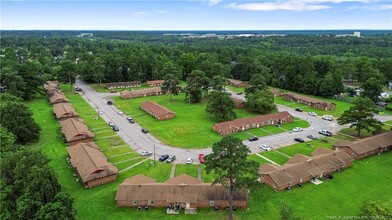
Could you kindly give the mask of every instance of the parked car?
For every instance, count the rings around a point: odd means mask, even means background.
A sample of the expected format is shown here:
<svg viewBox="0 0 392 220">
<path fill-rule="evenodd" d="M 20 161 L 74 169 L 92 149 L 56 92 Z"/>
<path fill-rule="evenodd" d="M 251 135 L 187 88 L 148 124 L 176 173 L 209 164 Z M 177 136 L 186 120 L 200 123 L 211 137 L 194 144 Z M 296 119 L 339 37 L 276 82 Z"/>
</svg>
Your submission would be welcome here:
<svg viewBox="0 0 392 220">
<path fill-rule="evenodd" d="M 117 125 L 113 125 L 112 128 L 114 131 L 119 131 L 119 127 Z"/>
<path fill-rule="evenodd" d="M 172 155 L 171 155 L 167 158 L 166 162 L 169 163 L 173 162 L 176 158 L 176 156 Z"/>
<path fill-rule="evenodd" d="M 330 121 L 333 121 L 333 118 L 331 116 L 325 115 L 321 117 L 323 118 L 322 119 Z"/>
<path fill-rule="evenodd" d="M 304 139 L 300 138 L 294 138 L 294 140 L 301 143 L 305 142 Z"/>
<path fill-rule="evenodd" d="M 318 114 L 314 112 L 309 112 L 308 114 L 312 116 L 317 116 Z"/>
<path fill-rule="evenodd" d="M 199 160 L 201 164 L 205 163 L 204 156 L 204 154 L 199 154 Z"/>
<path fill-rule="evenodd" d="M 243 93 L 242 92 L 238 92 L 237 95 L 242 95 Z"/>
<path fill-rule="evenodd" d="M 306 136 L 310 139 L 316 140 L 317 138 L 318 140 L 317 136 L 311 134 Z"/>
<path fill-rule="evenodd" d="M 102 115 L 103 113 L 100 109 L 98 112 L 99 115 Z"/>
<path fill-rule="evenodd" d="M 120 115 L 121 115 L 124 113 L 120 110 L 116 112 Z"/>
<path fill-rule="evenodd" d="M 299 108 L 294 109 L 299 112 L 303 112 L 303 109 Z"/>
<path fill-rule="evenodd" d="M 159 159 L 160 162 L 162 162 L 168 159 L 169 157 L 169 155 L 167 154 L 163 154 L 165 155 L 161 155 Z"/>
<path fill-rule="evenodd" d="M 319 130 L 319 134 L 321 134 L 327 136 L 332 136 L 332 133 L 330 131 L 324 130 Z"/>
<path fill-rule="evenodd" d="M 112 122 L 108 122 L 108 125 L 111 127 L 115 126 L 114 125 L 114 123 Z"/>
<path fill-rule="evenodd" d="M 299 127 L 295 127 L 293 130 L 293 132 L 298 132 L 303 131 L 303 128 Z"/>
<path fill-rule="evenodd" d="M 139 154 L 142 156 L 147 156 L 152 155 L 152 152 L 150 151 L 143 151 Z"/>
<path fill-rule="evenodd" d="M 260 148 L 266 151 L 271 151 L 272 149 L 272 148 L 266 145 L 262 144 L 261 146 L 260 144 Z"/>
<path fill-rule="evenodd" d="M 193 163 L 193 159 L 191 158 L 187 158 L 186 163 L 187 164 L 192 164 Z"/>
<path fill-rule="evenodd" d="M 109 100 L 110 101 L 107 101 L 108 106 L 109 105 L 112 105 L 113 103 L 113 102 Z"/>
<path fill-rule="evenodd" d="M 75 90 L 76 91 L 80 92 L 83 91 L 80 87 L 76 87 Z"/>
<path fill-rule="evenodd" d="M 141 131 L 144 133 L 148 133 L 148 130 L 143 128 L 142 129 Z"/>
<path fill-rule="evenodd" d="M 259 138 L 255 136 L 252 137 L 251 136 L 248 140 L 252 142 L 255 141 L 257 141 Z"/>
</svg>

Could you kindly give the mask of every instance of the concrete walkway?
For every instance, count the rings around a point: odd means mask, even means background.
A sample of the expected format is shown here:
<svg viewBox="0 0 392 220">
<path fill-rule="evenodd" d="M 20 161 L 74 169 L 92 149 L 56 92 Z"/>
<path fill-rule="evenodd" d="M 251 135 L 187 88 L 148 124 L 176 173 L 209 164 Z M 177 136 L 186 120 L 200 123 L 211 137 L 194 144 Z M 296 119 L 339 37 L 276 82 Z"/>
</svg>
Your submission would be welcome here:
<svg viewBox="0 0 392 220">
<path fill-rule="evenodd" d="M 202 180 L 202 166 L 200 163 L 198 166 L 198 173 L 197 178 L 200 180 Z"/>
<path fill-rule="evenodd" d="M 338 134 L 352 138 L 357 139 L 359 139 L 357 137 L 350 135 L 340 132 L 338 132 Z"/>
<path fill-rule="evenodd" d="M 121 161 L 113 163 L 112 162 L 113 165 L 122 163 L 134 160 L 141 158 L 142 157 L 137 157 L 133 158 Z"/>
<path fill-rule="evenodd" d="M 288 158 L 292 158 L 291 157 L 277 150 L 273 151 L 276 152 Z"/>
<path fill-rule="evenodd" d="M 269 162 L 280 166 L 280 165 L 273 161 L 263 156 L 258 153 L 255 154 L 263 159 L 268 161 Z"/>
<path fill-rule="evenodd" d="M 172 164 L 171 173 L 170 174 L 170 178 L 173 178 L 175 174 L 176 166 L 176 164 Z"/>
<path fill-rule="evenodd" d="M 149 159 L 145 159 L 145 160 L 139 162 L 131 166 L 119 171 L 119 173 L 121 173 L 130 169 L 131 169 L 136 166 L 148 160 Z"/>
</svg>

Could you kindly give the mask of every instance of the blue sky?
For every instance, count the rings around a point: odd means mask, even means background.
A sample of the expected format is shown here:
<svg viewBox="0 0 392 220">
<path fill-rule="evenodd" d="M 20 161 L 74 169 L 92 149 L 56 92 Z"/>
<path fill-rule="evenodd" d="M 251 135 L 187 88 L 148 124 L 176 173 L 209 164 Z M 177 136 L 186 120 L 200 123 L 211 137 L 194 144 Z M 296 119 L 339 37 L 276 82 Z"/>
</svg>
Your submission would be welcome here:
<svg viewBox="0 0 392 220">
<path fill-rule="evenodd" d="M 184 0 L 166 1 L 162 0 L 132 1 L 95 1 L 90 0 L 80 1 L 59 1 L 55 0 L 47 1 L 19 0 L 13 1 L 1 0 L 1 30 L 274 30 L 339 29 L 392 29 L 392 0 L 261 0 L 257 1 L 245 0 Z"/>
</svg>

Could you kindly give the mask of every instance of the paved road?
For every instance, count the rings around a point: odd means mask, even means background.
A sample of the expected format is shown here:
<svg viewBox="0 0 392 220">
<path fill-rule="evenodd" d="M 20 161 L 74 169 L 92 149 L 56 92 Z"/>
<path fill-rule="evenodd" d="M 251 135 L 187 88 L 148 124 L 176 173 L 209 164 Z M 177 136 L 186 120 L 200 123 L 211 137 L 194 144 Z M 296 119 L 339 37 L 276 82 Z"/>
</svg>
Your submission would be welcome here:
<svg viewBox="0 0 392 220">
<path fill-rule="evenodd" d="M 126 116 L 117 114 L 118 110 L 114 105 L 107 105 L 107 101 L 113 96 L 118 96 L 118 93 L 99 93 L 92 89 L 88 85 L 77 79 L 76 84 L 84 91 L 82 96 L 90 106 L 97 110 L 101 110 L 104 114 L 100 116 L 107 122 L 111 121 L 116 124 L 120 129 L 118 135 L 133 149 L 138 152 L 145 150 L 154 152 L 155 147 L 156 160 L 163 154 L 174 154 L 177 158 L 174 163 L 184 163 L 188 157 L 192 157 L 197 163 L 198 154 L 201 153 L 207 154 L 211 153 L 211 148 L 201 149 L 185 149 L 167 145 L 162 143 L 151 134 L 145 134 L 141 132 L 142 127 L 137 123 L 131 124 L 126 120 Z M 293 139 L 296 137 L 300 137 L 306 140 L 310 140 L 306 136 L 310 134 L 319 136 L 317 131 L 323 129 L 332 131 L 334 134 L 342 128 L 334 121 L 331 122 L 324 120 L 319 116 L 317 117 L 311 116 L 304 112 L 298 112 L 285 106 L 278 105 L 278 111 L 287 111 L 294 116 L 301 119 L 306 120 L 311 124 L 301 132 L 294 132 L 290 131 L 265 137 L 261 137 L 258 141 L 253 142 L 245 141 L 243 143 L 248 146 L 252 153 L 261 153 L 260 144 L 266 144 L 270 146 L 274 149 L 290 145 L 295 143 Z M 245 99 L 243 95 L 238 95 L 232 91 L 228 91 L 236 98 Z M 381 118 L 382 121 L 391 120 L 391 116 Z"/>
</svg>

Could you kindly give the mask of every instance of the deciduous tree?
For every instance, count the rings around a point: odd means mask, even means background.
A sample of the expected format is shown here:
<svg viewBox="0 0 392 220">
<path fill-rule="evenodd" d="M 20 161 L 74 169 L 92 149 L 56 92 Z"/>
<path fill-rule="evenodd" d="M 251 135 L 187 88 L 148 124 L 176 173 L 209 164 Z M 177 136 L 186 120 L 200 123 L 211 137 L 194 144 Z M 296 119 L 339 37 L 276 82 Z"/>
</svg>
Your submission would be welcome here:
<svg viewBox="0 0 392 220">
<path fill-rule="evenodd" d="M 212 183 L 213 185 L 219 183 L 228 189 L 229 193 L 229 203 L 230 211 L 229 220 L 233 219 L 233 208 L 232 204 L 233 198 L 233 193 L 239 190 L 246 190 L 257 184 L 258 174 L 258 163 L 247 159 L 247 157 L 250 152 L 249 148 L 243 144 L 241 139 L 233 136 L 226 136 L 212 146 L 212 153 L 205 156 L 205 161 L 207 174 L 214 172 L 217 176 Z"/>
<path fill-rule="evenodd" d="M 166 91 L 165 92 L 170 94 L 170 100 L 172 100 L 172 95 L 178 96 L 180 88 L 179 83 L 178 77 L 176 75 L 172 74 L 168 74 L 164 76 L 164 80 L 165 80 L 161 87 L 162 91 Z"/>
<path fill-rule="evenodd" d="M 205 76 L 204 72 L 199 70 L 194 70 L 188 75 L 187 82 L 187 86 L 185 87 L 186 95 L 186 99 L 188 99 L 190 103 L 196 103 L 201 101 L 202 97 L 203 79 Z"/>
<path fill-rule="evenodd" d="M 271 112 L 276 111 L 277 107 L 274 103 L 274 98 L 272 92 L 268 90 L 260 90 L 254 93 L 249 93 L 247 96 L 247 102 L 246 104 L 247 108 L 251 111 L 257 112 L 261 114 L 266 114 Z"/>
<path fill-rule="evenodd" d="M 235 107 L 235 103 L 232 99 L 230 94 L 229 94 L 225 92 L 216 91 L 212 92 L 210 97 L 209 97 L 206 109 L 206 111 L 210 113 L 215 115 L 217 118 L 222 119 L 231 119 L 236 117 L 236 116 L 233 110 Z"/>
</svg>

